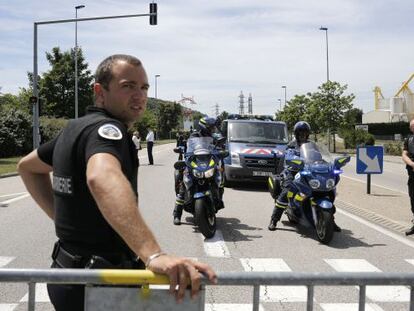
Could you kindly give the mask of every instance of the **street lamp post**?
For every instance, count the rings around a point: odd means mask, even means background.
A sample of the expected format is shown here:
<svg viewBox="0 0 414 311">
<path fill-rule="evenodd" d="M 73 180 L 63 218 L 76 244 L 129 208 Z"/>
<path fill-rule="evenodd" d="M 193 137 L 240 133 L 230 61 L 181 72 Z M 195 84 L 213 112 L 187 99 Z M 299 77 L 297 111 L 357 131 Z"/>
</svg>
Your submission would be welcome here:
<svg viewBox="0 0 414 311">
<path fill-rule="evenodd" d="M 158 74 L 156 74 L 155 77 L 155 99 L 157 99 L 157 78 L 161 76 Z"/>
<path fill-rule="evenodd" d="M 78 53 L 77 34 L 77 11 L 80 9 L 85 8 L 85 5 L 77 5 L 79 6 L 75 6 L 75 20 L 76 18 L 75 25 L 75 118 L 78 118 L 78 67 L 77 63 L 78 57 Z"/>
<path fill-rule="evenodd" d="M 34 22 L 33 35 L 33 97 L 33 142 L 33 148 L 36 149 L 40 144 L 39 114 L 39 102 L 38 79 L 38 28 L 40 25 L 57 24 L 74 22 L 81 21 L 104 20 L 108 19 L 131 18 L 149 16 L 150 18 L 150 25 L 157 25 L 157 8 L 156 3 L 150 3 L 150 14 L 134 14 L 111 16 L 92 17 L 88 18 L 75 19 L 53 20 L 37 22 Z"/>
<path fill-rule="evenodd" d="M 329 64 L 328 39 L 328 28 L 326 27 L 321 26 L 319 29 L 320 30 L 325 31 L 326 39 L 326 54 L 327 72 L 327 82 L 329 82 Z M 328 128 L 328 148 L 330 151 L 330 128 Z M 333 152 L 336 152 L 335 135 L 334 133 L 333 148 Z"/>
<path fill-rule="evenodd" d="M 284 89 L 284 105 L 286 105 L 287 99 L 287 87 L 286 86 L 282 86 L 282 89 Z"/>
<path fill-rule="evenodd" d="M 278 99 L 279 105 L 279 111 L 283 110 L 282 109 L 281 104 L 281 99 L 280 98 Z"/>
<path fill-rule="evenodd" d="M 326 37 L 326 54 L 327 70 L 327 83 L 329 80 L 329 65 L 328 48 L 328 28 L 326 27 L 322 27 L 321 25 L 320 30 L 325 31 Z"/>
</svg>

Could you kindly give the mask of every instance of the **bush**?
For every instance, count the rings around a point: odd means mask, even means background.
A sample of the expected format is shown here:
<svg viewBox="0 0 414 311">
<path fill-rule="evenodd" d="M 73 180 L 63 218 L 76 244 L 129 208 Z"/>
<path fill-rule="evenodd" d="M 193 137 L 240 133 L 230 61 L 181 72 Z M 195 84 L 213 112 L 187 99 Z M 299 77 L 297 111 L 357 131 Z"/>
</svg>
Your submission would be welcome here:
<svg viewBox="0 0 414 311">
<path fill-rule="evenodd" d="M 11 108 L 9 109 L 4 109 L 0 115 L 0 157 L 7 157 L 21 155 L 30 151 L 32 147 L 32 128 L 30 115 L 16 108 Z"/>
<path fill-rule="evenodd" d="M 402 150 L 403 146 L 401 142 L 394 142 L 392 143 L 385 143 L 384 146 L 384 153 L 390 155 L 394 155 L 399 156 L 402 154 Z"/>
<path fill-rule="evenodd" d="M 375 143 L 375 139 L 373 135 L 363 130 L 358 129 L 358 130 L 351 129 L 343 132 L 343 135 L 345 147 L 347 149 L 351 148 L 355 148 L 360 145 L 374 145 Z"/>
<path fill-rule="evenodd" d="M 68 120 L 63 118 L 59 118 L 47 117 L 43 116 L 41 117 L 40 118 L 40 127 L 41 139 L 41 143 L 43 143 L 47 142 L 56 137 L 61 130 L 67 125 L 68 121 Z"/>
</svg>

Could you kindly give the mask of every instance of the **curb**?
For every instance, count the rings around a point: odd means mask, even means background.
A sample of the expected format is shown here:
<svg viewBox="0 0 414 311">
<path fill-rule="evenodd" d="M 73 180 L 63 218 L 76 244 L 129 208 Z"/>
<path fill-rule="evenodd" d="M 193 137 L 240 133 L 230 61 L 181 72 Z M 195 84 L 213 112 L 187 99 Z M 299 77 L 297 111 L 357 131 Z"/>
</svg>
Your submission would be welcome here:
<svg viewBox="0 0 414 311">
<path fill-rule="evenodd" d="M 3 178 L 18 176 L 19 174 L 16 172 L 12 172 L 14 173 L 9 173 L 0 175 L 0 179 Z"/>
</svg>

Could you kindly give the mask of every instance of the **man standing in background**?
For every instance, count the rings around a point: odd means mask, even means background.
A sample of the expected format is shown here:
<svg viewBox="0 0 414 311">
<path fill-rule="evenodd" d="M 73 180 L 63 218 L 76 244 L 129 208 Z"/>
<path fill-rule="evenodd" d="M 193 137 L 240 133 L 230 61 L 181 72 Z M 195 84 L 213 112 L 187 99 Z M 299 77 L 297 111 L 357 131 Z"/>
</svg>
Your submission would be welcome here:
<svg viewBox="0 0 414 311">
<path fill-rule="evenodd" d="M 152 129 L 149 129 L 148 133 L 146 137 L 147 147 L 147 151 L 148 155 L 149 165 L 153 165 L 153 157 L 152 152 L 154 141 L 154 131 L 153 133 Z"/>
</svg>

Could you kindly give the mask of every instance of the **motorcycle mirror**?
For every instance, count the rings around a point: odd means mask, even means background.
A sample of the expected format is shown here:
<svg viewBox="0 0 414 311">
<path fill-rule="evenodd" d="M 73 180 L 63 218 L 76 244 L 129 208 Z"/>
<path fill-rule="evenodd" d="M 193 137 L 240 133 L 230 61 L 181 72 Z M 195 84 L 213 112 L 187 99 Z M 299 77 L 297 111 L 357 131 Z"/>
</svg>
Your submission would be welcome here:
<svg viewBox="0 0 414 311">
<path fill-rule="evenodd" d="M 229 156 L 229 152 L 226 150 L 222 150 L 221 152 L 220 150 L 220 155 L 224 158 L 228 157 Z"/>
<path fill-rule="evenodd" d="M 338 169 L 342 167 L 348 163 L 349 161 L 350 163 L 350 156 L 341 156 L 343 157 L 339 157 L 334 160 L 334 164 L 335 168 L 339 168 Z"/>
<path fill-rule="evenodd" d="M 298 171 L 302 170 L 304 166 L 304 161 L 299 159 L 287 159 L 286 162 L 287 166 L 291 167 L 293 170 Z"/>
<path fill-rule="evenodd" d="M 174 168 L 177 170 L 183 170 L 185 167 L 186 166 L 185 161 L 178 161 L 174 163 Z"/>
</svg>

